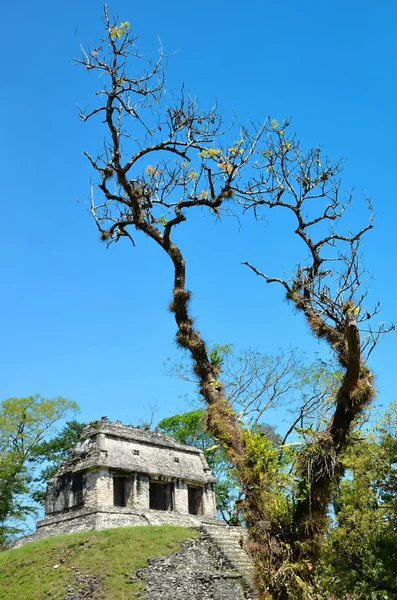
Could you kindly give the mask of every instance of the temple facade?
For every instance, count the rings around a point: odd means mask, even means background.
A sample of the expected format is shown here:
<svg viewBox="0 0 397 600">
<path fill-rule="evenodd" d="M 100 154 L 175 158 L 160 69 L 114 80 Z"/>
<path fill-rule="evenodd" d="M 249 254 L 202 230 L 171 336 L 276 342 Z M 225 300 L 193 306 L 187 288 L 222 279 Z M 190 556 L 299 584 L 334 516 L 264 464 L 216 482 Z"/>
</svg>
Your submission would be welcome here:
<svg viewBox="0 0 397 600">
<path fill-rule="evenodd" d="M 120 422 L 113 423 L 104 416 L 101 420 L 90 423 L 84 430 L 78 444 L 73 448 L 53 479 L 48 483 L 44 520 L 38 522 L 35 539 L 75 531 L 144 524 L 158 524 L 171 523 L 185 525 L 216 522 L 216 507 L 213 486 L 216 480 L 212 474 L 203 453 L 198 448 L 181 444 L 165 434 L 149 431 L 143 428 L 124 425 Z"/>
</svg>

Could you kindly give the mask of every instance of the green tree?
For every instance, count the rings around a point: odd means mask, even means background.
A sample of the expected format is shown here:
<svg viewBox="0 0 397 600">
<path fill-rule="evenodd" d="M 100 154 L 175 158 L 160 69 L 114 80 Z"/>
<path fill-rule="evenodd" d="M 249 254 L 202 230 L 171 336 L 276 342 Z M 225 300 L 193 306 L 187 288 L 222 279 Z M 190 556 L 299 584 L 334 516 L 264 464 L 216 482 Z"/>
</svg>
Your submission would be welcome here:
<svg viewBox="0 0 397 600">
<path fill-rule="evenodd" d="M 47 399 L 37 395 L 23 398 L 12 398 L 2 401 L 0 405 L 0 545 L 6 544 L 9 537 L 21 531 L 23 520 L 30 514 L 34 513 L 34 508 L 28 498 L 31 475 L 28 466 L 28 462 L 34 455 L 37 447 L 51 430 L 56 422 L 78 408 L 75 402 L 60 397 L 52 399 Z"/>
<path fill-rule="evenodd" d="M 360 242 L 372 225 L 372 220 L 354 233 L 343 233 L 342 220 L 351 199 L 341 194 L 341 162 L 328 159 L 318 147 L 305 151 L 289 130 L 289 121 L 269 120 L 249 128 L 223 127 L 223 119 L 214 108 L 205 111 L 183 91 L 178 99 L 165 94 L 163 55 L 155 63 L 143 61 L 128 23 L 113 21 L 104 9 L 105 34 L 94 51 L 86 50 L 76 62 L 98 77 L 97 105 L 80 116 L 85 121 L 98 117 L 105 128 L 105 142 L 102 151 L 86 155 L 97 174 L 101 200 L 93 193 L 90 209 L 102 241 L 109 245 L 123 238 L 135 245 L 135 237 L 141 234 L 158 247 L 173 269 L 171 306 L 177 328 L 176 343 L 191 356 L 200 394 L 206 405 L 208 431 L 224 449 L 245 496 L 241 506 L 249 534 L 249 551 L 254 555 L 261 598 L 281 600 L 310 597 L 312 593 L 313 566 L 319 559 L 324 536 L 329 524 L 329 506 L 343 475 L 342 456 L 351 443 L 352 435 L 365 410 L 374 400 L 375 390 L 367 359 L 386 329 L 382 324 L 372 330 L 371 324 L 380 307 L 368 308 L 365 272 L 360 261 Z M 258 218 L 263 207 L 287 210 L 295 221 L 292 229 L 305 249 L 302 256 L 296 256 L 297 268 L 289 278 L 269 277 L 251 264 L 246 264 L 268 283 L 278 283 L 295 310 L 304 318 L 312 334 L 326 343 L 340 366 L 341 374 L 332 407 L 318 428 L 301 428 L 301 445 L 290 473 L 291 451 L 288 443 L 278 451 L 265 435 L 243 426 L 221 380 L 222 362 L 207 346 L 194 321 L 189 305 L 191 293 L 186 284 L 187 263 L 177 230 L 200 209 L 217 217 L 241 210 L 243 219 L 249 210 Z M 204 233 L 198 243 L 205 243 Z"/>
<path fill-rule="evenodd" d="M 20 527 L 16 526 L 18 522 L 24 519 L 30 514 L 34 513 L 34 509 L 29 503 L 22 500 L 23 496 L 27 494 L 29 490 L 28 485 L 29 479 L 25 467 L 21 461 L 18 453 L 11 451 L 1 453 L 0 460 L 0 549 L 5 546 L 9 537 L 21 531 Z"/>
<path fill-rule="evenodd" d="M 205 454 L 207 459 L 211 459 L 211 452 L 215 443 L 214 439 L 206 429 L 205 418 L 205 411 L 201 409 L 196 409 L 185 413 L 175 415 L 162 419 L 158 424 L 158 428 L 164 433 L 171 436 L 179 442 L 183 444 L 196 446 L 202 450 Z"/>
<path fill-rule="evenodd" d="M 61 430 L 55 436 L 36 445 L 28 462 L 34 466 L 45 464 L 44 468 L 33 479 L 34 483 L 39 485 L 38 489 L 34 490 L 31 495 L 34 501 L 44 505 L 46 486 L 48 480 L 52 478 L 65 458 L 67 457 L 68 451 L 76 445 L 83 430 L 85 423 L 72 420 L 67 422 Z"/>
<path fill-rule="evenodd" d="M 374 599 L 397 598 L 397 574 L 395 566 L 397 562 L 397 404 L 393 403 L 386 412 L 384 417 L 367 432 L 360 431 L 355 434 L 353 443 L 346 453 L 343 460 L 346 471 L 334 503 L 335 511 L 335 521 L 327 538 L 322 559 L 317 572 L 321 589 L 333 593 L 335 598 L 344 599 L 348 593 L 350 598 L 365 599 L 370 598 Z"/>
</svg>

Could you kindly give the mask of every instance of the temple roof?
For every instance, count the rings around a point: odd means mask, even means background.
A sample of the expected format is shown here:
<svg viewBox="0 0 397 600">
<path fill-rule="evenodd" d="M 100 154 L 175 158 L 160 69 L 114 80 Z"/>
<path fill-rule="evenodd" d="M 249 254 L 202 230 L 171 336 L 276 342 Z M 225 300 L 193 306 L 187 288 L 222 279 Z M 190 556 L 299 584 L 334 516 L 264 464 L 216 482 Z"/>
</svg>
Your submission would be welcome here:
<svg viewBox="0 0 397 600">
<path fill-rule="evenodd" d="M 67 459 L 63 462 L 57 475 L 100 467 L 132 472 L 146 473 L 153 476 L 163 476 L 205 483 L 215 481 L 202 451 L 195 447 L 182 444 L 165 434 L 155 431 L 151 431 L 143 427 L 135 427 L 131 425 L 124 425 L 120 422 L 111 422 L 105 416 L 101 419 L 88 424 L 84 429 L 77 445 L 70 452 Z"/>
</svg>

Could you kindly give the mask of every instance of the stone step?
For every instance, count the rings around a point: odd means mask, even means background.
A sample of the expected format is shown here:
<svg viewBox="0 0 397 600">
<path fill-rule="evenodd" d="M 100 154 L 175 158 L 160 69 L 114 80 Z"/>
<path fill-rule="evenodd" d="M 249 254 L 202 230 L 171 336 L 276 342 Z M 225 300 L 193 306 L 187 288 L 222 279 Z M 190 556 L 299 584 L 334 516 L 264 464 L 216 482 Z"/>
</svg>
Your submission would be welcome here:
<svg viewBox="0 0 397 600">
<path fill-rule="evenodd" d="M 246 586 L 255 597 L 255 590 L 253 582 L 253 571 L 254 573 L 253 563 L 250 557 L 241 545 L 247 538 L 247 533 L 245 529 L 240 527 L 233 528 L 225 527 L 221 527 L 214 525 L 203 525 L 201 528 L 204 537 L 208 539 L 228 561 L 231 567 L 242 574 Z"/>
</svg>

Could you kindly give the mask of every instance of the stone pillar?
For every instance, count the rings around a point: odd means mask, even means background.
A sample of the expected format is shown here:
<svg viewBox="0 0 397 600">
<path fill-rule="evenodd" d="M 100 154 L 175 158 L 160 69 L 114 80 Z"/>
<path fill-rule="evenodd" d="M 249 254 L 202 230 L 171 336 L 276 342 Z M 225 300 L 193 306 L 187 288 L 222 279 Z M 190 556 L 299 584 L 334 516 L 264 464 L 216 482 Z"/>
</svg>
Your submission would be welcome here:
<svg viewBox="0 0 397 600">
<path fill-rule="evenodd" d="M 179 513 L 186 514 L 188 513 L 188 487 L 185 481 L 180 480 L 175 481 L 174 502 L 174 511 Z"/>
<path fill-rule="evenodd" d="M 175 486 L 173 482 L 169 482 L 165 487 L 164 492 L 165 490 L 165 507 L 166 505 L 168 511 L 172 511 L 175 510 L 175 498 L 174 494 Z"/>
<path fill-rule="evenodd" d="M 45 508 L 45 516 L 50 515 L 56 511 L 55 505 L 57 497 L 56 482 L 56 478 L 47 481 L 46 495 Z M 61 511 L 64 507 L 62 504 Z"/>
<path fill-rule="evenodd" d="M 84 507 L 93 507 L 97 508 L 104 507 L 113 507 L 113 479 L 108 469 L 95 469 L 87 471 L 86 477 L 86 487 L 84 497 Z"/>
<path fill-rule="evenodd" d="M 133 503 L 133 507 L 139 510 L 145 510 L 149 509 L 149 478 L 146 474 L 137 473 L 134 483 Z"/>
<path fill-rule="evenodd" d="M 134 506 L 135 499 L 136 495 L 136 474 L 131 475 L 133 476 L 127 477 L 125 479 L 125 494 L 126 506 L 129 508 L 133 508 Z"/>
<path fill-rule="evenodd" d="M 216 518 L 217 514 L 216 509 L 216 505 L 215 494 L 213 490 L 213 483 L 209 483 L 204 486 L 203 495 L 203 515 L 209 517 Z"/>
</svg>

